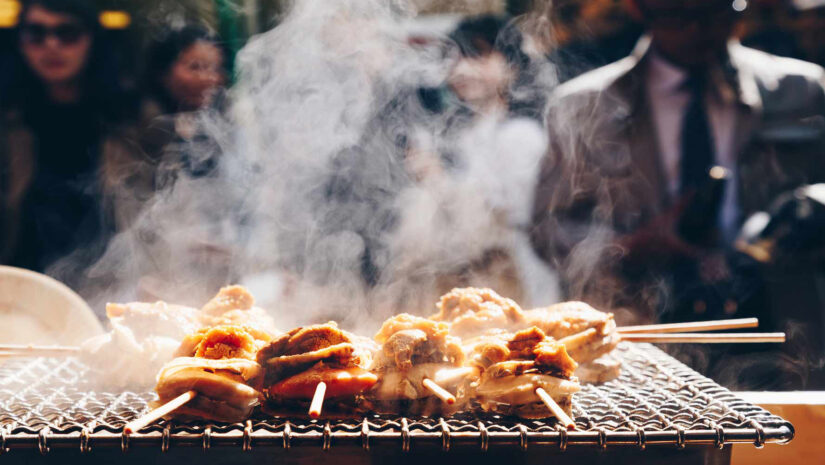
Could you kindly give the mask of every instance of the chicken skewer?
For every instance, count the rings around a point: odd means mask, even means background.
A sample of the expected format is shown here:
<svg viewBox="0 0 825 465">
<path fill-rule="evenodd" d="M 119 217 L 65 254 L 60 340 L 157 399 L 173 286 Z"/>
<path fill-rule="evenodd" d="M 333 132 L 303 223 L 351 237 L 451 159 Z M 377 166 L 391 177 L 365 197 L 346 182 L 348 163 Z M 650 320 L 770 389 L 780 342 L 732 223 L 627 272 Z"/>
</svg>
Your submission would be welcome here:
<svg viewBox="0 0 825 465">
<path fill-rule="evenodd" d="M 580 390 L 580 386 L 573 374 L 578 364 L 568 355 L 565 345 L 549 337 L 540 328 L 532 327 L 513 334 L 499 334 L 474 339 L 467 347 L 470 363 L 480 368 L 482 374 L 473 385 L 473 398 L 484 411 L 518 416 L 533 419 L 554 416 L 568 429 L 576 428 L 569 416 L 572 395 Z"/>
<path fill-rule="evenodd" d="M 365 407 L 369 410 L 394 413 L 405 412 L 416 414 L 450 413 L 462 408 L 468 399 L 467 386 L 478 374 L 478 368 L 464 365 L 464 353 L 459 340 L 448 333 L 448 325 L 407 314 L 400 314 L 387 320 L 374 339 L 382 346 L 371 368 L 380 380 L 367 396 Z"/>
<path fill-rule="evenodd" d="M 355 410 L 360 396 L 378 381 L 377 377 L 366 369 L 372 358 L 372 353 L 376 348 L 371 340 L 353 335 L 338 328 L 334 321 L 321 325 L 315 325 L 293 329 L 270 343 L 257 354 L 257 360 L 265 369 L 265 393 L 267 409 L 279 413 L 284 410 L 291 411 L 297 406 L 309 404 L 308 412 L 311 417 L 319 417 L 325 400 L 335 400 L 336 413 L 348 413 Z"/>
<path fill-rule="evenodd" d="M 645 326 L 617 327 L 612 314 L 601 312 L 582 302 L 571 301 L 531 310 L 522 310 L 513 300 L 502 297 L 490 289 L 472 288 L 457 288 L 442 297 L 437 306 L 439 312 L 430 318 L 450 323 L 450 333 L 463 338 L 469 338 L 509 331 L 516 331 L 533 326 L 540 328 L 550 337 L 564 342 L 571 357 L 580 363 L 577 375 L 584 382 L 603 382 L 618 376 L 620 371 L 620 363 L 609 355 L 621 340 L 648 342 L 744 343 L 753 342 L 784 342 L 784 336 L 776 333 L 745 335 L 741 336 L 721 334 L 717 337 L 702 335 L 695 337 L 686 334 L 658 337 L 656 333 L 646 338 L 642 336 L 649 331 L 654 333 L 663 332 L 713 330 L 752 327 L 759 323 L 755 318 Z"/>
<path fill-rule="evenodd" d="M 152 303 L 136 302 L 122 304 L 110 303 L 106 305 L 106 312 L 111 328 L 109 332 L 87 340 L 80 347 L 52 346 L 0 345 L 0 357 L 48 356 L 52 357 L 77 356 L 91 367 L 89 375 L 96 383 L 112 388 L 147 388 L 155 384 L 155 376 L 164 363 L 172 359 L 182 340 L 200 328 L 226 324 L 240 324 L 251 330 L 274 334 L 278 333 L 270 316 L 263 309 L 254 306 L 254 299 L 247 289 L 241 286 L 230 286 L 221 289 L 202 309 L 170 304 L 160 301 Z M 110 376 L 115 371 L 119 376 Z"/>
<path fill-rule="evenodd" d="M 211 328 L 205 328 L 187 337 L 179 347 L 178 357 L 161 367 L 156 388 L 159 399 L 155 409 L 127 424 L 123 429 L 127 434 L 135 432 L 161 418 L 172 416 L 192 417 L 218 421 L 235 422 L 247 418 L 259 401 L 263 370 L 253 359 L 260 348 L 270 340 L 269 335 L 236 325 L 221 325 Z"/>
</svg>

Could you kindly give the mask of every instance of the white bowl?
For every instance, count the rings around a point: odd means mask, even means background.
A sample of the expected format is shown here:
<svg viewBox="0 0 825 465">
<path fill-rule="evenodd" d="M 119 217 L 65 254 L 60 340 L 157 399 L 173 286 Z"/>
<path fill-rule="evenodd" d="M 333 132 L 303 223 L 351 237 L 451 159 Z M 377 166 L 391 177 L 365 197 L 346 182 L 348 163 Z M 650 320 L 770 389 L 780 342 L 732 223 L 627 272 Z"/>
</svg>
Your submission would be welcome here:
<svg viewBox="0 0 825 465">
<path fill-rule="evenodd" d="M 88 304 L 76 293 L 64 284 L 48 276 L 28 270 L 6 266 L 0 266 L 0 343 L 17 344 L 77 345 L 89 338 L 103 333 L 103 327 Z"/>
</svg>

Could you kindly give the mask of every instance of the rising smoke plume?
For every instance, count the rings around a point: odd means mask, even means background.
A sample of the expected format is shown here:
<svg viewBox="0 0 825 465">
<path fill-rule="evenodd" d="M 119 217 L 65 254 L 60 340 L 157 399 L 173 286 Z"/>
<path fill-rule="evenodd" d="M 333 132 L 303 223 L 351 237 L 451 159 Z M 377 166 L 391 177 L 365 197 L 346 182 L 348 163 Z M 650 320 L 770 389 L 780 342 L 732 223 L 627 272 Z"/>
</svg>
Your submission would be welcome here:
<svg viewBox="0 0 825 465">
<path fill-rule="evenodd" d="M 525 304 L 542 304 L 557 299 L 554 275 L 535 257 L 526 236 L 533 188 L 547 140 L 540 122 L 526 118 L 470 117 L 465 105 L 438 112 L 424 106 L 419 89 L 441 87 L 455 62 L 455 47 L 446 36 L 428 45 L 410 43 L 407 31 L 417 12 L 404 1 L 368 0 L 296 1 L 277 27 L 250 40 L 237 58 L 238 83 L 228 93 L 228 112 L 207 111 L 193 117 L 200 135 L 177 149 L 191 159 L 218 159 L 217 167 L 206 176 L 195 177 L 180 169 L 179 157 L 171 156 L 161 165 L 162 181 L 134 225 L 113 239 L 102 259 L 88 271 L 89 281 L 99 283 L 89 295 L 96 308 L 106 301 L 163 300 L 199 306 L 222 285 L 234 282 L 247 284 L 283 327 L 334 318 L 345 327 L 371 329 L 384 317 L 402 310 L 429 315 L 442 287 L 451 283 L 485 285 L 481 274 L 473 274 L 479 262 L 515 276 Z M 536 65 L 511 88 L 514 95 L 546 92 L 554 83 L 553 73 Z"/>
</svg>

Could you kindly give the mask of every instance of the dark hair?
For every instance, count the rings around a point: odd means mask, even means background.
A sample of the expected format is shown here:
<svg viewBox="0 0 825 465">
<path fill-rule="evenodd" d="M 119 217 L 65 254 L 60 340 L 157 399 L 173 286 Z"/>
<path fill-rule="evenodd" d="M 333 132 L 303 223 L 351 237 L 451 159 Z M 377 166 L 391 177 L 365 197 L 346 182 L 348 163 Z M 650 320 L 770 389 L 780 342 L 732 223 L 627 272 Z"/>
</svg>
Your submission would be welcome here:
<svg viewBox="0 0 825 465">
<path fill-rule="evenodd" d="M 466 18 L 459 23 L 450 35 L 450 39 L 455 43 L 463 56 L 477 56 L 495 52 L 501 53 L 510 65 L 519 73 L 525 70 L 530 62 L 529 58 L 522 50 L 523 37 L 517 28 L 511 24 L 509 17 L 504 15 L 482 15 Z"/>
<path fill-rule="evenodd" d="M 514 78 L 507 97 L 510 114 L 542 120 L 545 102 L 542 90 L 535 86 L 536 72 L 530 58 L 522 49 L 523 37 L 517 26 L 512 23 L 511 18 L 505 15 L 480 15 L 466 18 L 460 22 L 449 36 L 463 56 L 472 57 L 496 52 L 501 53 L 514 73 Z"/>
<path fill-rule="evenodd" d="M 31 102 L 46 99 L 45 85 L 42 81 L 27 64 L 20 50 L 20 30 L 29 11 L 36 6 L 52 12 L 71 16 L 81 23 L 91 36 L 91 45 L 82 78 L 82 98 L 96 109 L 103 120 L 116 120 L 127 116 L 132 107 L 127 104 L 127 95 L 121 84 L 121 78 L 116 67 L 114 52 L 109 41 L 105 39 L 103 31 L 98 20 L 98 12 L 90 0 L 24 0 L 20 13 L 18 24 L 14 32 L 15 46 L 9 60 L 11 65 L 9 73 L 3 73 L 0 83 L 0 104 L 4 107 L 26 108 Z"/>
<path fill-rule="evenodd" d="M 166 89 L 163 82 L 180 55 L 197 42 L 203 41 L 213 44 L 220 50 L 224 57 L 224 65 L 228 67 L 226 50 L 217 37 L 202 27 L 190 25 L 179 29 L 169 30 L 159 39 L 150 44 L 147 51 L 147 61 L 145 66 L 143 84 L 144 90 L 161 104 L 166 112 L 172 113 L 177 111 L 177 105 Z"/>
</svg>

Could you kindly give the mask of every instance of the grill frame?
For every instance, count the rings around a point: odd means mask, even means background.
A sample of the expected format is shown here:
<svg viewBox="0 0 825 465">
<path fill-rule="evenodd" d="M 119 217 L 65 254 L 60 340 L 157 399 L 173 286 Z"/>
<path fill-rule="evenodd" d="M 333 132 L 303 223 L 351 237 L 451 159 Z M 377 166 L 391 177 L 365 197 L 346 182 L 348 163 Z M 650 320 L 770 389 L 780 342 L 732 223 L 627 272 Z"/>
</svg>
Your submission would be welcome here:
<svg viewBox="0 0 825 465">
<path fill-rule="evenodd" d="M 257 415 L 243 424 L 163 421 L 131 435 L 123 434 L 122 425 L 144 412 L 153 393 L 93 391 L 85 378 L 85 368 L 77 359 L 19 359 L 0 364 L 0 455 L 15 449 L 35 449 L 44 455 L 55 449 L 74 448 L 84 454 L 94 449 L 119 449 L 124 452 L 135 448 L 156 447 L 165 452 L 172 448 L 224 449 L 235 448 L 245 451 L 264 447 L 288 450 L 299 448 L 360 448 L 366 451 L 393 449 L 408 452 L 415 450 L 474 450 L 553 448 L 560 451 L 582 447 L 595 449 L 702 446 L 724 448 L 731 443 L 752 443 L 758 448 L 767 443 L 787 443 L 795 436 L 791 423 L 745 401 L 649 344 L 622 343 L 615 352 L 624 364 L 621 378 L 598 386 L 584 386 L 582 392 L 574 396 L 573 411 L 578 430 L 568 432 L 554 420 L 521 420 L 491 415 L 461 414 L 447 418 L 412 418 L 382 415 L 367 416 L 358 420 L 315 420 Z"/>
</svg>

